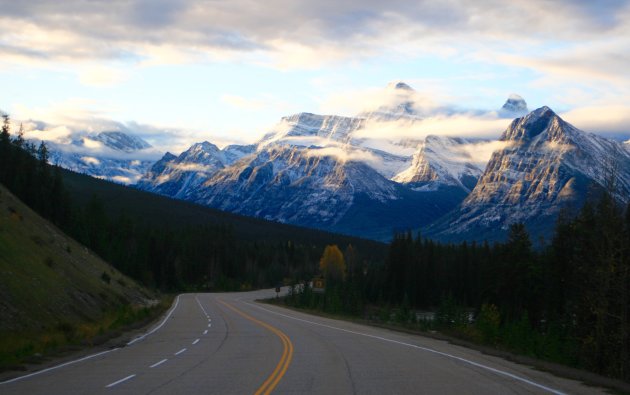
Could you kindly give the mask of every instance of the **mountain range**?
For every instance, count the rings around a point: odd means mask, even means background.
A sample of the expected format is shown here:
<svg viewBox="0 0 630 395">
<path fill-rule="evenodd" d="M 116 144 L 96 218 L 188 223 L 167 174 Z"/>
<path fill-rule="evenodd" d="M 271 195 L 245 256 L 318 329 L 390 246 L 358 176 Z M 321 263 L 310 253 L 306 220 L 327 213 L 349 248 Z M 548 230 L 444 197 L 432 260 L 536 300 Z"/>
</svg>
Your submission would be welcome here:
<svg viewBox="0 0 630 395">
<path fill-rule="evenodd" d="M 534 237 L 549 237 L 561 210 L 579 208 L 591 193 L 607 187 L 612 176 L 617 180 L 616 198 L 626 204 L 630 193 L 630 145 L 583 132 L 563 120 L 549 108 L 543 107 L 530 112 L 524 99 L 513 94 L 495 114 L 497 119 L 506 118 L 514 119 L 497 141 L 438 135 L 423 136 L 412 133 L 386 133 L 390 130 L 422 130 L 423 120 L 430 115 L 416 103 L 414 90 L 403 82 L 389 84 L 383 105 L 352 117 L 301 113 L 285 117 L 254 144 L 219 147 L 209 142 L 196 143 L 179 155 L 168 153 L 152 165 L 139 161 L 133 171 L 146 170 L 135 184 L 139 189 L 239 214 L 381 240 L 389 240 L 395 230 L 420 230 L 433 238 L 450 241 L 503 239 L 510 222 L 524 222 Z M 90 138 L 129 155 L 147 148 L 147 143 L 108 132 Z M 85 157 L 65 156 L 58 162 L 65 167 L 86 165 Z M 125 169 L 121 163 L 111 165 L 101 162 L 101 168 Z M 478 153 L 494 147 L 489 160 Z"/>
<path fill-rule="evenodd" d="M 30 140 L 36 144 L 43 140 L 46 144 L 50 153 L 50 162 L 70 170 L 103 179 L 123 184 L 132 184 L 137 182 L 149 169 L 162 154 L 153 148 L 148 142 L 137 136 L 117 130 L 103 131 L 99 133 L 73 132 L 61 138 L 49 139 L 42 135 L 45 131 L 41 130 L 36 133 L 30 133 Z"/>
<path fill-rule="evenodd" d="M 386 126 L 394 124 L 420 122 L 423 117 L 416 111 L 412 99 L 414 91 L 403 82 L 388 87 L 396 100 L 371 112 L 364 112 L 355 117 L 301 113 L 282 118 L 278 124 L 253 145 L 219 147 L 207 142 L 196 144 L 178 156 L 168 153 L 136 184 L 141 189 L 240 214 L 382 240 L 390 238 L 394 230 L 416 229 L 428 225 L 455 207 L 469 194 L 483 170 L 466 149 L 486 141 L 436 136 L 421 138 L 394 138 L 371 136 L 365 132 L 376 125 Z"/>
</svg>

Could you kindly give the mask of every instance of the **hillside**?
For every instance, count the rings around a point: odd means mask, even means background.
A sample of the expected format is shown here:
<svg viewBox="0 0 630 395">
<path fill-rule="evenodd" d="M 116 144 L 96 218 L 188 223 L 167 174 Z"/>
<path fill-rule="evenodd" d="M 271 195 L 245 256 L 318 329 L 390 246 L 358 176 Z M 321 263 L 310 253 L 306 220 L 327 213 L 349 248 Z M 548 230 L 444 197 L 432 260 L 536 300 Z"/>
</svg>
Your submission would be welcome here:
<svg viewBox="0 0 630 395">
<path fill-rule="evenodd" d="M 126 277 L 27 207 L 4 187 L 0 184 L 0 339 L 0 365 L 7 361 L 5 353 L 17 344 L 9 344 L 13 334 L 19 334 L 20 341 L 28 341 L 42 333 L 54 339 L 54 333 L 63 332 L 70 336 L 83 325 L 100 324 L 109 316 L 126 307 L 144 307 L 155 303 L 153 294 Z"/>
<path fill-rule="evenodd" d="M 243 241 L 287 243 L 287 241 L 320 247 L 319 252 L 323 251 L 323 247 L 328 244 L 336 244 L 343 246 L 350 244 L 376 261 L 384 259 L 386 252 L 386 245 L 375 241 L 337 234 L 238 215 L 199 205 L 154 194 L 69 171 L 63 170 L 62 173 L 66 190 L 77 203 L 85 205 L 94 194 L 102 200 L 108 214 L 115 216 L 124 213 L 138 221 L 153 226 L 169 228 L 204 225 L 219 226 L 228 226 L 236 239 Z"/>
</svg>

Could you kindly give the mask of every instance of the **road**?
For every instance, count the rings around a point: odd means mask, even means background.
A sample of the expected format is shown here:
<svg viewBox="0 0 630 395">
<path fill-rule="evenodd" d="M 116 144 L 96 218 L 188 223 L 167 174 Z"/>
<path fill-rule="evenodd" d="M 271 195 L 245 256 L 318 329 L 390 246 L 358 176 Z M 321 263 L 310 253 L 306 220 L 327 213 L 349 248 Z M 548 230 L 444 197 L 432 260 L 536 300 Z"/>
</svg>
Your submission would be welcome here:
<svg viewBox="0 0 630 395">
<path fill-rule="evenodd" d="M 253 302 L 258 298 L 275 295 L 272 290 L 245 293 L 203 294 L 181 294 L 167 315 L 147 333 L 132 340 L 126 346 L 97 353 L 29 375 L 18 377 L 0 384 L 0 394 L 269 394 L 506 394 L 561 393 L 582 394 L 605 393 L 599 389 L 487 355 L 442 341 L 341 321 L 312 316 L 274 306 Z"/>
</svg>

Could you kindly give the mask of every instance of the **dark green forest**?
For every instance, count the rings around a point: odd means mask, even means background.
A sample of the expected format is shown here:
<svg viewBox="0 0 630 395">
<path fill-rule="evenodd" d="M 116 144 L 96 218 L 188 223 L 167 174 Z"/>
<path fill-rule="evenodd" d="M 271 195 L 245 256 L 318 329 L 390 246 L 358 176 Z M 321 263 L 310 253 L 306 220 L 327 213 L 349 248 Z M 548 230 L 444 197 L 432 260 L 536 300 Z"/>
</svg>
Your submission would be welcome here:
<svg viewBox="0 0 630 395">
<path fill-rule="evenodd" d="M 48 164 L 48 152 L 44 143 L 37 147 L 24 141 L 20 133 L 11 139 L 9 119 L 5 116 L 0 138 L 0 182 L 39 213 L 123 272 L 149 286 L 168 291 L 199 290 L 242 290 L 276 285 L 280 282 L 304 283 L 320 272 L 320 260 L 326 246 L 340 245 L 339 253 L 330 254 L 322 268 L 342 268 L 321 271 L 326 278 L 325 293 L 315 293 L 308 287 L 296 287 L 284 302 L 290 305 L 423 329 L 435 329 L 481 343 L 585 369 L 611 377 L 630 380 L 629 305 L 630 277 L 630 209 L 621 206 L 605 192 L 585 205 L 576 216 L 560 215 L 553 240 L 535 249 L 523 224 L 512 224 L 505 243 L 482 243 L 441 244 L 409 232 L 396 234 L 389 246 L 374 242 L 232 215 L 161 197 L 69 172 Z M 431 319 L 417 312 L 425 310 L 436 313 Z"/>
</svg>

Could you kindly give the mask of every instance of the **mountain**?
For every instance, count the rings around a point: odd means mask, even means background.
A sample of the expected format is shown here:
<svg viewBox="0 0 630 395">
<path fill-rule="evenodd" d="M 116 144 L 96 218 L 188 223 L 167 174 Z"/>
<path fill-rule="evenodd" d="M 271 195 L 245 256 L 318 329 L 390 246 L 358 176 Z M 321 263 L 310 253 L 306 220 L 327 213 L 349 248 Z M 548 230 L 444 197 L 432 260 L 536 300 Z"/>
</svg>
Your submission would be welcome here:
<svg viewBox="0 0 630 395">
<path fill-rule="evenodd" d="M 141 189 L 240 214 L 382 240 L 390 239 L 393 231 L 427 225 L 457 205 L 469 193 L 482 171 L 462 148 L 473 141 L 433 136 L 426 138 L 375 137 L 365 133 L 365 128 L 402 122 L 413 123 L 421 120 L 412 101 L 415 91 L 401 82 L 388 86 L 385 103 L 375 111 L 363 113 L 355 117 L 301 113 L 284 117 L 253 146 L 229 146 L 222 150 L 209 143 L 196 144 L 178 157 L 168 154 L 155 164 L 136 186 Z M 430 169 L 431 174 L 422 174 L 422 168 Z M 227 152 L 237 153 L 228 159 Z"/>
<path fill-rule="evenodd" d="M 218 171 L 231 164 L 254 151 L 254 146 L 244 146 L 232 145 L 221 150 L 215 145 L 208 142 L 202 142 L 193 145 L 177 157 L 168 152 L 148 170 L 136 184 L 138 188 L 151 192 L 177 198 L 184 198 L 197 188 L 204 182 Z"/>
<path fill-rule="evenodd" d="M 393 179 L 394 181 L 411 186 L 414 190 L 434 190 L 444 185 L 460 187 L 468 193 L 475 185 L 482 172 L 481 168 L 476 165 L 471 153 L 461 148 L 476 144 L 480 140 L 472 140 L 442 136 L 429 135 L 414 156 L 411 166 L 398 174 Z"/>
<path fill-rule="evenodd" d="M 401 81 L 389 83 L 384 93 L 383 103 L 374 110 L 361 113 L 360 117 L 370 121 L 389 122 L 393 121 L 408 120 L 413 121 L 422 119 L 420 112 L 421 108 L 416 101 L 416 91 L 406 83 Z"/>
<path fill-rule="evenodd" d="M 415 192 L 384 177 L 362 161 L 347 161 L 329 154 L 326 148 L 304 148 L 292 146 L 272 146 L 259 151 L 218 172 L 197 188 L 190 190 L 187 200 L 226 211 L 265 219 L 376 239 L 386 239 L 390 237 L 394 229 L 405 229 L 429 223 L 445 213 L 465 197 L 465 193 L 441 190 L 428 193 Z"/>
<path fill-rule="evenodd" d="M 548 107 L 542 107 L 521 118 L 515 119 L 499 139 L 506 144 L 505 148 L 495 151 L 474 189 L 456 209 L 427 229 L 427 235 L 438 239 L 455 241 L 466 240 L 500 239 L 505 236 L 505 231 L 512 222 L 524 222 L 535 240 L 538 236 L 547 237 L 551 235 L 558 214 L 564 209 L 578 209 L 592 192 L 606 188 L 611 178 L 617 179 L 615 197 L 622 203 L 627 203 L 630 195 L 630 154 L 621 143 L 581 131 L 563 120 Z"/>
<path fill-rule="evenodd" d="M 97 177 L 125 184 L 136 183 L 149 168 L 154 161 L 157 153 L 147 142 L 136 136 L 129 135 L 119 131 L 107 131 L 96 134 L 75 133 L 65 141 L 46 140 L 44 136 L 40 136 L 46 143 L 50 152 L 50 162 L 67 169 Z"/>
<path fill-rule="evenodd" d="M 511 94 L 507 100 L 499 111 L 499 113 L 502 117 L 509 118 L 513 118 L 525 115 L 529 112 L 526 101 L 520 96 L 516 94 Z"/>
<path fill-rule="evenodd" d="M 99 133 L 95 136 L 94 140 L 102 142 L 105 146 L 119 151 L 128 152 L 132 152 L 148 148 L 152 148 L 150 144 L 138 137 L 125 134 L 119 131 L 107 131 Z"/>
</svg>

